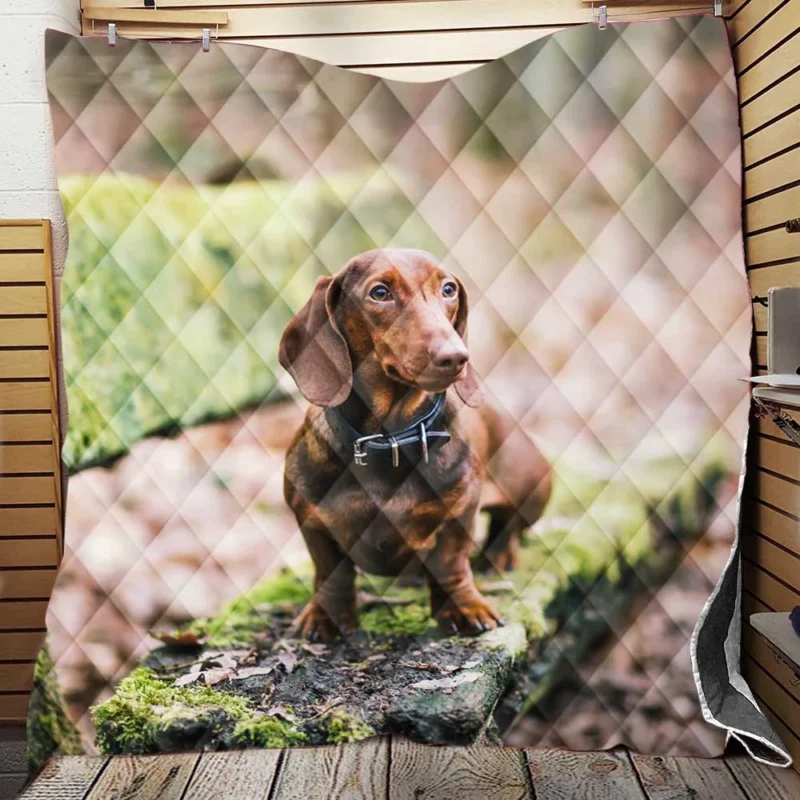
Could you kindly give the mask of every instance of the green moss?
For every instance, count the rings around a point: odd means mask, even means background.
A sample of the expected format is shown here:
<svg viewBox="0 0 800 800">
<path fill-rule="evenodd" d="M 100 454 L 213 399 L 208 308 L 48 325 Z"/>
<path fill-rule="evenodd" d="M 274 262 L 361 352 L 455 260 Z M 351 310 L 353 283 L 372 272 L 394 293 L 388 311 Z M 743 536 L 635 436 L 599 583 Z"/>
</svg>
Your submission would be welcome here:
<svg viewBox="0 0 800 800">
<path fill-rule="evenodd" d="M 231 743 L 235 746 L 250 746 L 272 748 L 282 748 L 305 743 L 308 737 L 303 733 L 294 729 L 289 723 L 267 715 L 259 715 L 242 720 L 236 725 L 231 738 Z"/>
<path fill-rule="evenodd" d="M 331 744 L 361 741 L 377 734 L 376 730 L 357 716 L 348 713 L 340 709 L 334 709 L 324 717 L 324 727 L 326 735 L 326 741 Z"/>
<path fill-rule="evenodd" d="M 378 635 L 421 635 L 437 625 L 435 621 L 431 616 L 429 606 L 414 603 L 406 606 L 395 606 L 379 605 L 362 612 L 359 617 L 359 624 L 362 629 L 370 633 Z"/>
<path fill-rule="evenodd" d="M 272 605 L 285 605 L 302 606 L 311 598 L 311 587 L 306 576 L 301 576 L 289 570 L 285 570 L 258 584 L 246 594 L 225 605 L 215 617 L 193 621 L 186 629 L 193 632 L 211 647 L 229 647 L 234 645 L 251 643 L 253 639 L 270 627 L 269 610 Z"/>
<path fill-rule="evenodd" d="M 83 750 L 78 732 L 70 720 L 65 710 L 63 698 L 58 684 L 57 675 L 46 644 L 40 651 L 35 665 L 33 686 L 29 705 L 27 725 L 27 746 L 29 770 L 32 774 L 39 771 L 49 758 L 55 754 L 72 755 L 80 754 Z"/>
<path fill-rule="evenodd" d="M 137 668 L 119 684 L 113 697 L 90 710 L 96 727 L 98 744 L 103 754 L 121 753 L 132 754 L 152 753 L 160 751 L 159 738 L 176 720 L 216 711 L 222 719 L 233 723 L 252 718 L 256 712 L 246 698 L 218 691 L 206 686 L 175 687 L 172 683 L 161 680 L 151 669 Z"/>
</svg>

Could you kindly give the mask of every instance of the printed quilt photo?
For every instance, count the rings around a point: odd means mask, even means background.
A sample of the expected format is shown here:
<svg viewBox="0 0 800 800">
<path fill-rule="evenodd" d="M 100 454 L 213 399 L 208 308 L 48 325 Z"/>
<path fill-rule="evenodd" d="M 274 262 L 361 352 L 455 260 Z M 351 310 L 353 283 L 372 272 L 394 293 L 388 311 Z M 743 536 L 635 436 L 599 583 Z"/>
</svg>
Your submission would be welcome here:
<svg viewBox="0 0 800 800">
<path fill-rule="evenodd" d="M 59 191 L 68 223 L 69 249 L 57 299 L 64 380 L 65 553 L 48 608 L 46 643 L 39 656 L 27 730 L 34 762 L 53 752 L 123 754 L 319 745 L 394 733 L 428 744 L 542 745 L 595 750 L 622 744 L 647 754 L 714 756 L 733 735 L 758 758 L 784 764 L 789 759 L 739 674 L 738 496 L 748 427 L 751 311 L 742 252 L 739 135 L 735 85 L 724 24 L 710 17 L 685 17 L 657 22 L 567 29 L 444 81 L 413 83 L 342 69 L 287 52 L 246 45 L 118 41 L 47 32 L 47 72 Z"/>
</svg>

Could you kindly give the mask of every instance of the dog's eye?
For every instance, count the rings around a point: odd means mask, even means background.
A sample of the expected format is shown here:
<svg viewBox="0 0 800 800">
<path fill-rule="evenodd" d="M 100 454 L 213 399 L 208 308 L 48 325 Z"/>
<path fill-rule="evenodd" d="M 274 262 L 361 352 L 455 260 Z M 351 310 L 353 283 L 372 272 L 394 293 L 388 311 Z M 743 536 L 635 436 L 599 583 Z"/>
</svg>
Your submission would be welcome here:
<svg viewBox="0 0 800 800">
<path fill-rule="evenodd" d="M 382 285 L 377 285 L 370 290 L 369 295 L 370 298 L 379 302 L 385 302 L 391 299 L 392 295 L 388 288 Z"/>
<path fill-rule="evenodd" d="M 449 299 L 455 297 L 457 293 L 457 287 L 455 283 L 451 281 L 447 281 L 449 282 L 444 283 L 442 287 L 441 292 L 444 297 Z"/>
</svg>

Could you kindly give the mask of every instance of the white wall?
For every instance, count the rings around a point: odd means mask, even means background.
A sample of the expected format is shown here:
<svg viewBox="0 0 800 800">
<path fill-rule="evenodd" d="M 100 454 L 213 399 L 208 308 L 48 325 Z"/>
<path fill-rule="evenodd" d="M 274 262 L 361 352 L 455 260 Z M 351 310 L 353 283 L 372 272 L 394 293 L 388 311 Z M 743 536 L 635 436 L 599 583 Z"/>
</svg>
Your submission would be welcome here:
<svg viewBox="0 0 800 800">
<path fill-rule="evenodd" d="M 57 193 L 53 159 L 53 141 L 45 86 L 44 33 L 48 27 L 79 34 L 79 0 L 0 0 L 0 218 L 49 218 L 53 224 L 54 263 L 57 274 L 61 271 L 66 251 L 66 227 Z"/>
</svg>

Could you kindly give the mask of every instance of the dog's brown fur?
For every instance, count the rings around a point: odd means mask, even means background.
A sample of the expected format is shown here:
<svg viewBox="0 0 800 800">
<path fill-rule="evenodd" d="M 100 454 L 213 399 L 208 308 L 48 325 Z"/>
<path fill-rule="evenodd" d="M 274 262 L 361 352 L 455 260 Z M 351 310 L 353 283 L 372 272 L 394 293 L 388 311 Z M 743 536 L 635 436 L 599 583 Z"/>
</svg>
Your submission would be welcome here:
<svg viewBox="0 0 800 800">
<path fill-rule="evenodd" d="M 299 635 L 327 640 L 356 627 L 355 567 L 380 575 L 426 575 L 433 613 L 445 630 L 475 634 L 503 623 L 476 588 L 469 560 L 478 512 L 487 509 L 491 519 L 488 539 L 481 555 L 482 566 L 503 570 L 514 566 L 522 530 L 539 518 L 550 494 L 550 468 L 535 446 L 510 418 L 485 404 L 466 350 L 467 295 L 461 283 L 426 252 L 410 250 L 378 250 L 356 256 L 333 278 L 320 278 L 308 303 L 288 325 L 281 340 L 280 359 L 312 406 L 287 453 L 284 490 L 287 503 L 295 513 L 315 566 L 315 594 L 294 624 Z M 447 391 L 445 408 L 436 428 L 448 430 L 452 440 L 432 453 L 429 464 L 393 466 L 354 466 L 351 447 L 335 440 L 323 408 L 335 405 L 352 426 L 365 434 L 403 428 L 429 407 L 436 392 Z"/>
</svg>

